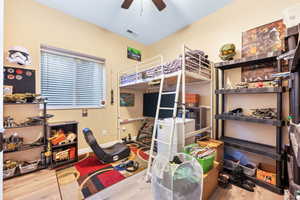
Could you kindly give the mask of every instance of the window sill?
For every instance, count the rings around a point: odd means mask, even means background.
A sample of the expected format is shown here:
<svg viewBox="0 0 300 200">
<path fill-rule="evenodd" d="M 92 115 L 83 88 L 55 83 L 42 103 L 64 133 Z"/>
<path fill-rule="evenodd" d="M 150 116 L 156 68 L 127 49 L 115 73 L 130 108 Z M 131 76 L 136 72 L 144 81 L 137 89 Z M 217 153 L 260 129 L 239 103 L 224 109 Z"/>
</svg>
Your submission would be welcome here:
<svg viewBox="0 0 300 200">
<path fill-rule="evenodd" d="M 103 105 L 101 106 L 80 106 L 76 107 L 72 106 L 47 106 L 47 110 L 69 110 L 84 109 L 103 109 L 107 106 Z"/>
</svg>

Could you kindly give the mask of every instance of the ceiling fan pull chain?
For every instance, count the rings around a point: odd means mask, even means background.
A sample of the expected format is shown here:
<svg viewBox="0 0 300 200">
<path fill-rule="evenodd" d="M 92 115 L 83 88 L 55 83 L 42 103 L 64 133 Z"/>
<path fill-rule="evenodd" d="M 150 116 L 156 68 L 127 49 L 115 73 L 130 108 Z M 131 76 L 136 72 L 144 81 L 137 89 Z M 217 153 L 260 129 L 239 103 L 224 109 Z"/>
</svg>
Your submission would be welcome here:
<svg viewBox="0 0 300 200">
<path fill-rule="evenodd" d="M 142 16 L 144 7 L 143 4 L 144 6 L 144 0 L 141 0 L 141 9 L 140 16 Z"/>
</svg>

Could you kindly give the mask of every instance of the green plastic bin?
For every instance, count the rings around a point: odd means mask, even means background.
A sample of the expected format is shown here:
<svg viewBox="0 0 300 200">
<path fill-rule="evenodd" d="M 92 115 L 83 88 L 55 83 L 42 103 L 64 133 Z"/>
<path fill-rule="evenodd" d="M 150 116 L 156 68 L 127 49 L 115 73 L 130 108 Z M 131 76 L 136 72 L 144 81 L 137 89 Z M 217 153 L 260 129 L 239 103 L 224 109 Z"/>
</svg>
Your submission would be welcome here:
<svg viewBox="0 0 300 200">
<path fill-rule="evenodd" d="M 213 153 L 212 155 L 199 159 L 196 158 L 197 161 L 199 162 L 203 169 L 203 173 L 206 173 L 212 169 L 214 165 L 214 162 L 216 154 L 217 153 Z M 184 148 L 184 153 L 191 155 L 190 152 L 190 151 L 192 148 L 196 148 L 198 147 L 200 148 L 198 144 L 192 144 L 190 145 L 189 145 L 185 147 Z"/>
</svg>

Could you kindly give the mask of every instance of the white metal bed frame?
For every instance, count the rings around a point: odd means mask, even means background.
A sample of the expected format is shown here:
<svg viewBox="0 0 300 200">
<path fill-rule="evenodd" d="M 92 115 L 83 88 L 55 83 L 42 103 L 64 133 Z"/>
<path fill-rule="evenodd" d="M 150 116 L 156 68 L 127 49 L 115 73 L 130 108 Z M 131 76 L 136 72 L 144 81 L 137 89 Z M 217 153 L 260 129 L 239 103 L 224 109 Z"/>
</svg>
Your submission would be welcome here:
<svg viewBox="0 0 300 200">
<path fill-rule="evenodd" d="M 199 59 L 190 53 L 194 51 L 185 45 L 183 45 L 182 52 L 183 57 L 181 64 L 181 69 L 177 71 L 164 75 L 165 79 L 173 77 L 177 77 L 178 73 L 182 73 L 182 114 L 183 122 L 185 122 L 186 116 L 186 101 L 185 97 L 186 93 L 186 77 L 192 78 L 194 82 L 205 81 L 210 81 L 210 126 L 186 134 L 187 137 L 191 137 L 204 132 L 210 132 L 210 135 L 213 139 L 213 86 L 214 82 L 212 81 L 214 64 L 209 60 L 209 64 L 201 59 L 207 59 L 199 54 L 200 59 Z M 163 57 L 160 55 L 158 55 L 136 65 L 135 65 L 134 69 L 125 70 L 118 73 L 118 100 L 118 110 L 117 108 L 118 116 L 117 124 L 118 130 L 118 139 L 121 140 L 121 124 L 128 123 L 145 119 L 146 118 L 141 117 L 133 119 L 122 120 L 120 113 L 120 91 L 122 88 L 135 89 L 139 89 L 139 85 L 147 84 L 152 81 L 159 80 L 162 78 L 163 73 L 163 66 L 160 75 L 145 79 L 139 80 L 137 77 L 135 81 L 125 84 L 121 84 L 120 78 L 125 75 L 134 73 L 137 74 L 146 70 L 150 69 L 154 66 L 163 65 Z M 190 60 L 186 60 L 186 56 L 192 57 L 199 60 L 198 63 Z M 203 65 L 210 65 L 210 71 Z M 202 75 L 204 73 L 211 76 L 208 78 Z M 185 131 L 183 125 L 183 134 Z M 193 66 L 189 63 L 193 63 Z M 193 67 L 196 65 L 198 67 Z"/>
</svg>

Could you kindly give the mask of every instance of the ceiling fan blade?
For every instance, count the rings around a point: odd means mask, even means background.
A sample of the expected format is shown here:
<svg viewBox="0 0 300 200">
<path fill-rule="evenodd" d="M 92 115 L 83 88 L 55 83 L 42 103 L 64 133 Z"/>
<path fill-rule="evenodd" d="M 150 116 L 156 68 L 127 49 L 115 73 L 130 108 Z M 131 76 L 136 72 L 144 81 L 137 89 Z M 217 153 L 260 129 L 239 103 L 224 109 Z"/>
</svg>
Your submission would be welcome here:
<svg viewBox="0 0 300 200">
<path fill-rule="evenodd" d="M 155 5 L 159 11 L 162 11 L 165 7 L 166 9 L 166 5 L 163 0 L 152 0 Z"/>
<path fill-rule="evenodd" d="M 122 8 L 127 9 L 130 7 L 133 1 L 134 0 L 124 0 L 123 4 L 121 6 Z"/>
</svg>

